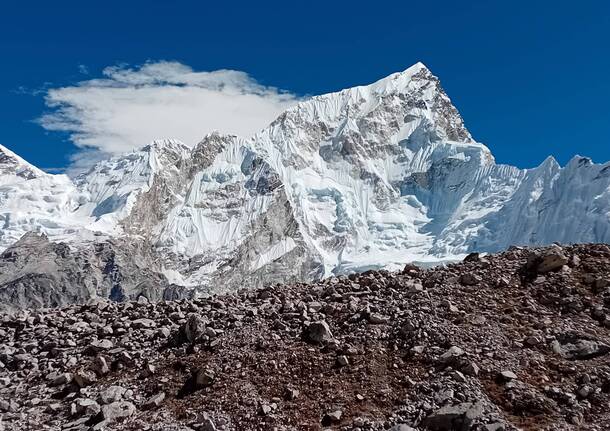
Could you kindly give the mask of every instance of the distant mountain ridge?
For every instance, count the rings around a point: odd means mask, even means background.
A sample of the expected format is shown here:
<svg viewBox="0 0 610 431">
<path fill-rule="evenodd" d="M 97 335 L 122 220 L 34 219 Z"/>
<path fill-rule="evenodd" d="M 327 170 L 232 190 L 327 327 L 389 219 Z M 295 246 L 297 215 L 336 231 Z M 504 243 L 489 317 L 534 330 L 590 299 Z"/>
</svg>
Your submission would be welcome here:
<svg viewBox="0 0 610 431">
<path fill-rule="evenodd" d="M 536 245 L 558 242 L 610 242 L 610 163 L 594 164 L 587 158 L 576 156 L 563 169 L 551 156 L 534 170 L 496 164 L 489 149 L 472 138 L 437 78 L 421 63 L 372 84 L 311 98 L 282 113 L 271 125 L 250 139 L 212 133 L 192 148 L 174 140 L 157 141 L 137 151 L 102 161 L 76 179 L 44 173 L 0 146 L 0 249 L 7 249 L 27 232 L 42 232 L 52 241 L 64 241 L 75 254 L 93 245 L 119 241 L 134 250 L 145 250 L 156 274 L 169 285 L 186 286 L 190 292 L 228 291 L 244 286 L 255 287 L 270 283 L 306 280 L 375 268 L 400 268 L 406 261 L 433 262 L 456 259 L 471 251 L 499 251 L 513 244 Z M 128 297 L 147 293 L 134 287 L 133 282 L 124 291 Z"/>
</svg>

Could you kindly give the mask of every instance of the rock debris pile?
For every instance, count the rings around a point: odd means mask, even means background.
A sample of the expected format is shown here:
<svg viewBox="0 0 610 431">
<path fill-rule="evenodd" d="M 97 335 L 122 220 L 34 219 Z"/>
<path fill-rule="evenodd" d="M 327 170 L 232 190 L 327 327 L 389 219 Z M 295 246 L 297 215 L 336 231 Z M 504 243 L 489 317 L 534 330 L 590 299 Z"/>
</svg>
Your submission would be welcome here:
<svg viewBox="0 0 610 431">
<path fill-rule="evenodd" d="M 98 302 L 55 309 L 43 309 L 0 315 L 0 425 L 7 430 L 171 430 L 180 431 L 247 430 L 483 430 L 607 430 L 610 424 L 610 248 L 606 245 L 577 245 L 567 247 L 513 248 L 501 254 L 485 256 L 470 254 L 463 262 L 425 270 L 408 264 L 402 273 L 375 271 L 327 279 L 315 284 L 282 285 L 192 300 L 157 302 Z"/>
</svg>

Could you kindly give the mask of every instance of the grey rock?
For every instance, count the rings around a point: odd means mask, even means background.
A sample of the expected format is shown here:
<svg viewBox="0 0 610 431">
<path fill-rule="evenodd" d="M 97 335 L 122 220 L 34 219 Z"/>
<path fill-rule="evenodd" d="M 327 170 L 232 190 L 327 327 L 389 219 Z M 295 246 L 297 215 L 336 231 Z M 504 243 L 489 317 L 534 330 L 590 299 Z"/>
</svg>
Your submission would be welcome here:
<svg viewBox="0 0 610 431">
<path fill-rule="evenodd" d="M 499 375 L 502 380 L 508 381 L 515 380 L 518 378 L 516 374 L 513 372 L 509 370 L 504 370 L 500 372 Z"/>
<path fill-rule="evenodd" d="M 84 424 L 90 420 L 90 418 L 88 417 L 83 417 L 73 421 L 62 424 L 62 430 L 67 431 L 75 431 L 79 430 L 79 431 L 83 430 L 83 431 L 87 429 L 86 425 Z"/>
<path fill-rule="evenodd" d="M 94 353 L 95 353 L 112 349 L 114 345 L 112 341 L 105 339 L 101 339 L 103 340 L 96 340 L 90 343 L 90 349 L 88 349 Z"/>
<path fill-rule="evenodd" d="M 215 374 L 211 371 L 206 369 L 201 369 L 196 373 L 195 384 L 199 387 L 206 387 L 211 386 L 214 382 L 215 378 Z"/>
<path fill-rule="evenodd" d="M 472 376 L 478 376 L 480 369 L 478 365 L 474 362 L 472 361 L 468 361 L 462 368 L 462 372 L 467 375 Z"/>
<path fill-rule="evenodd" d="M 118 401 L 102 406 L 101 409 L 102 415 L 104 419 L 110 422 L 131 416 L 136 412 L 136 407 L 132 403 L 125 401 Z"/>
<path fill-rule="evenodd" d="M 465 354 L 464 353 L 464 352 L 460 347 L 456 346 L 451 346 L 446 352 L 441 355 L 439 359 L 441 363 L 448 364 L 454 362 L 455 360 Z"/>
<path fill-rule="evenodd" d="M 203 320 L 198 314 L 192 313 L 188 317 L 186 322 L 182 328 L 182 330 L 188 342 L 193 343 L 197 341 L 204 333 L 205 329 L 205 323 Z"/>
<path fill-rule="evenodd" d="M 110 370 L 106 360 L 103 356 L 99 356 L 94 359 L 93 364 L 93 369 L 98 375 L 102 376 L 108 373 L 109 373 Z"/>
<path fill-rule="evenodd" d="M 329 342 L 333 340 L 333 335 L 327 322 L 325 321 L 318 321 L 310 324 L 306 329 L 306 337 L 308 341 L 315 343 L 322 343 Z"/>
<path fill-rule="evenodd" d="M 69 373 L 52 373 L 46 376 L 46 377 L 49 382 L 49 385 L 53 386 L 57 386 L 61 385 L 66 384 L 72 381 L 73 376 Z"/>
<path fill-rule="evenodd" d="M 9 401 L 2 399 L 0 399 L 0 412 L 8 412 L 10 409 L 10 405 Z"/>
<path fill-rule="evenodd" d="M 260 412 L 261 415 L 265 416 L 271 413 L 272 411 L 272 407 L 269 405 L 264 403 L 262 404 L 261 404 L 259 408 Z"/>
<path fill-rule="evenodd" d="M 103 404 L 109 404 L 121 400 L 126 391 L 124 387 L 116 385 L 112 385 L 101 392 L 99 396 L 100 402 Z"/>
<path fill-rule="evenodd" d="M 465 262 L 478 262 L 480 259 L 480 254 L 476 252 L 471 252 L 473 253 L 469 253 L 463 260 Z"/>
<path fill-rule="evenodd" d="M 91 399 L 85 398 L 79 398 L 74 402 L 76 414 L 81 415 L 88 416 L 92 416 L 98 414 L 101 410 L 100 405 L 95 401 Z"/>
<path fill-rule="evenodd" d="M 349 361 L 346 355 L 341 355 L 337 357 L 336 362 L 338 366 L 343 367 L 349 365 Z"/>
<path fill-rule="evenodd" d="M 217 429 L 214 423 L 210 418 L 206 417 L 200 425 L 199 429 L 202 431 L 216 431 Z"/>
<path fill-rule="evenodd" d="M 477 284 L 481 282 L 481 278 L 478 276 L 474 274 L 470 273 L 465 273 L 467 274 L 463 274 L 460 278 L 460 283 L 467 286 L 472 286 Z"/>
<path fill-rule="evenodd" d="M 156 325 L 155 321 L 151 319 L 145 318 L 139 318 L 141 319 L 137 319 L 132 322 L 131 321 L 131 326 L 137 329 L 140 328 L 154 328 Z"/>
<path fill-rule="evenodd" d="M 285 392 L 284 397 L 285 399 L 291 401 L 296 399 L 300 395 L 300 391 L 292 388 L 287 388 Z"/>
<path fill-rule="evenodd" d="M 384 324 L 388 323 L 389 319 L 387 317 L 377 313 L 370 313 L 368 317 L 368 322 L 372 324 Z"/>
<path fill-rule="evenodd" d="M 583 338 L 579 338 L 579 336 L 575 334 L 568 334 L 561 337 L 552 344 L 552 348 L 554 352 L 559 354 L 567 359 L 576 360 L 584 360 L 593 358 L 604 355 L 610 352 L 610 346 L 596 340 Z"/>
<path fill-rule="evenodd" d="M 86 369 L 80 369 L 74 373 L 73 377 L 74 381 L 78 386 L 82 388 L 90 385 L 96 381 L 97 377 L 94 371 Z"/>
<path fill-rule="evenodd" d="M 147 400 L 144 405 L 145 408 L 157 408 L 157 407 L 161 406 L 165 399 L 165 394 L 164 392 L 160 392 Z"/>
<path fill-rule="evenodd" d="M 143 289 L 155 300 L 162 299 L 169 285 L 151 248 L 140 242 L 119 238 L 93 244 L 82 244 L 71 246 L 61 242 L 52 242 L 43 234 L 31 232 L 26 234 L 0 254 L 0 312 L 34 308 L 63 306 L 72 303 L 85 303 L 100 297 L 118 300 L 135 299 Z"/>
<path fill-rule="evenodd" d="M 550 272 L 555 271 L 566 265 L 569 261 L 568 259 L 560 248 L 555 248 L 548 251 L 537 259 L 536 267 L 536 271 L 541 274 L 544 274 Z"/>
<path fill-rule="evenodd" d="M 322 425 L 327 426 L 338 423 L 341 421 L 342 414 L 343 414 L 341 410 L 335 410 L 333 411 L 325 414 L 322 420 Z"/>
<path fill-rule="evenodd" d="M 479 403 L 463 403 L 452 406 L 445 406 L 426 417 L 423 422 L 424 426 L 433 431 L 467 431 L 473 428 L 475 421 L 483 415 L 483 406 Z"/>
</svg>

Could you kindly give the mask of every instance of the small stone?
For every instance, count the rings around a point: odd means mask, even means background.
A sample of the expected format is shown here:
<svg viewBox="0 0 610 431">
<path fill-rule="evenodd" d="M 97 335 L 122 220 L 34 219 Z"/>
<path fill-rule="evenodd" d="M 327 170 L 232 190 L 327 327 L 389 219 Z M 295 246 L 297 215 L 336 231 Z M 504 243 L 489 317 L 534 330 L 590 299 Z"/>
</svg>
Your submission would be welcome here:
<svg viewBox="0 0 610 431">
<path fill-rule="evenodd" d="M 171 334 L 171 333 L 170 329 L 166 327 L 161 327 L 163 328 L 158 329 L 157 333 L 159 338 L 168 338 Z"/>
<path fill-rule="evenodd" d="M 449 312 L 453 313 L 457 313 L 459 312 L 459 308 L 452 303 L 451 301 L 446 300 L 444 301 L 443 302 L 443 306 L 448 309 Z"/>
<path fill-rule="evenodd" d="M 198 387 L 207 387 L 212 385 L 215 379 L 215 374 L 211 371 L 204 369 L 200 369 L 197 373 L 196 377 L 195 382 Z"/>
<path fill-rule="evenodd" d="M 376 313 L 370 313 L 368 317 L 368 322 L 372 324 L 384 324 L 388 323 L 389 319 L 386 317 L 380 314 Z"/>
<path fill-rule="evenodd" d="M 481 278 L 478 276 L 474 274 L 470 273 L 466 273 L 461 276 L 459 280 L 461 284 L 467 286 L 471 286 L 479 284 L 481 282 Z"/>
<path fill-rule="evenodd" d="M 480 254 L 476 252 L 471 252 L 473 253 L 469 253 L 463 260 L 465 262 L 476 262 L 480 260 Z"/>
<path fill-rule="evenodd" d="M 495 423 L 486 424 L 484 427 L 484 431 L 505 431 L 506 429 L 506 425 L 500 422 L 493 422 Z"/>
<path fill-rule="evenodd" d="M 412 354 L 421 355 L 425 350 L 425 346 L 421 345 L 416 345 L 410 349 L 410 351 Z"/>
<path fill-rule="evenodd" d="M 397 424 L 390 428 L 389 431 L 417 431 L 417 430 L 405 424 Z"/>
<path fill-rule="evenodd" d="M 454 370 L 451 374 L 452 378 L 458 382 L 461 383 L 466 383 L 467 381 L 467 380 L 464 375 L 460 371 Z"/>
<path fill-rule="evenodd" d="M 474 362 L 472 361 L 468 361 L 464 367 L 462 368 L 462 372 L 470 376 L 478 376 L 480 370 L 478 365 Z"/>
<path fill-rule="evenodd" d="M 597 278 L 593 283 L 593 286 L 595 290 L 600 291 L 605 288 L 610 286 L 610 279 L 601 278 Z"/>
<path fill-rule="evenodd" d="M 318 321 L 310 324 L 306 329 L 306 333 L 305 333 L 307 341 L 320 344 L 322 343 L 329 342 L 333 340 L 333 335 L 327 322 L 323 321 Z"/>
<path fill-rule="evenodd" d="M 292 388 L 287 388 L 284 395 L 284 398 L 289 401 L 295 400 L 300 395 L 300 391 Z"/>
<path fill-rule="evenodd" d="M 402 274 L 409 275 L 414 275 L 418 274 L 421 270 L 421 268 L 414 264 L 410 263 L 407 263 L 403 269 Z"/>
<path fill-rule="evenodd" d="M 165 392 L 161 392 L 157 394 L 148 399 L 144 405 L 144 407 L 150 409 L 159 407 L 164 402 L 165 398 Z"/>
<path fill-rule="evenodd" d="M 271 413 L 272 409 L 268 404 L 261 404 L 260 407 L 260 414 L 264 416 L 265 416 Z"/>
<path fill-rule="evenodd" d="M 214 423 L 210 418 L 206 417 L 207 418 L 204 418 L 199 428 L 202 431 L 216 431 L 217 429 Z"/>
<path fill-rule="evenodd" d="M 347 357 L 348 356 L 342 355 L 340 356 L 338 356 L 336 362 L 338 366 L 343 367 L 349 365 L 349 361 Z"/>
<path fill-rule="evenodd" d="M 424 288 L 421 283 L 414 281 L 411 280 L 407 282 L 407 295 L 411 297 L 423 292 L 424 292 Z"/>
<path fill-rule="evenodd" d="M 201 317 L 197 314 L 191 313 L 188 317 L 186 322 L 182 328 L 182 332 L 183 332 L 188 342 L 194 343 L 204 334 L 205 328 L 205 323 Z"/>
<path fill-rule="evenodd" d="M 84 416 L 91 416 L 95 415 L 99 413 L 101 409 L 100 405 L 95 401 L 91 399 L 85 398 L 80 398 L 74 401 L 76 414 Z"/>
<path fill-rule="evenodd" d="M 62 404 L 58 403 L 52 403 L 48 405 L 45 411 L 48 413 L 55 414 L 57 414 L 62 408 Z"/>
<path fill-rule="evenodd" d="M 579 397 L 585 399 L 583 398 L 587 398 L 593 391 L 593 389 L 591 386 L 587 385 L 582 385 L 582 386 L 578 388 L 577 392 L 576 392 Z"/>
<path fill-rule="evenodd" d="M 73 377 L 76 384 L 81 388 L 88 386 L 95 382 L 97 380 L 96 373 L 91 370 L 85 369 L 81 369 L 75 372 Z"/>
<path fill-rule="evenodd" d="M 154 375 L 156 371 L 156 367 L 152 364 L 150 363 L 146 363 L 143 368 L 142 373 L 142 377 L 146 378 L 150 377 Z"/>
<path fill-rule="evenodd" d="M 136 411 L 136 407 L 132 403 L 125 401 L 118 401 L 107 405 L 102 406 L 101 410 L 103 418 L 109 422 L 111 422 L 117 419 L 125 418 L 133 415 Z"/>
<path fill-rule="evenodd" d="M 61 385 L 66 384 L 72 381 L 73 376 L 69 373 L 51 373 L 45 377 L 49 380 L 49 385 L 52 386 L 57 386 Z"/>
<path fill-rule="evenodd" d="M 442 405 L 449 401 L 453 399 L 454 395 L 454 391 L 451 389 L 448 389 L 437 392 L 434 397 L 436 404 Z"/>
<path fill-rule="evenodd" d="M 106 360 L 103 356 L 97 356 L 93 362 L 93 370 L 100 376 L 107 374 L 110 370 Z"/>
<path fill-rule="evenodd" d="M 99 397 L 102 404 L 108 404 L 119 401 L 122 399 L 126 391 L 124 387 L 116 385 L 113 385 L 101 392 Z"/>
<path fill-rule="evenodd" d="M 153 328 L 157 325 L 156 324 L 152 319 L 144 318 L 134 320 L 131 324 L 131 326 L 136 329 L 147 328 Z"/>
<path fill-rule="evenodd" d="M 518 378 L 516 374 L 514 372 L 507 370 L 505 370 L 500 372 L 500 376 L 502 380 L 507 381 L 515 380 Z"/>
<path fill-rule="evenodd" d="M 534 335 L 530 335 L 532 336 L 528 336 L 524 341 L 524 344 L 531 347 L 538 345 L 542 343 L 542 341 L 541 337 Z"/>
<path fill-rule="evenodd" d="M 65 430 L 71 431 L 87 429 L 88 428 L 84 427 L 85 423 L 89 421 L 90 417 L 86 416 L 75 420 L 71 422 L 63 423 L 62 425 L 62 429 Z M 76 412 L 73 413 L 76 414 Z"/>
<path fill-rule="evenodd" d="M 448 364 L 456 360 L 456 359 L 464 354 L 463 350 L 457 346 L 453 346 L 450 348 L 444 353 L 440 356 L 439 360 L 443 363 Z"/>
<path fill-rule="evenodd" d="M 342 411 L 340 410 L 336 410 L 325 414 L 322 420 L 322 425 L 325 426 L 329 426 L 336 423 L 339 423 L 341 419 L 342 415 Z"/>
<path fill-rule="evenodd" d="M 111 340 L 103 339 L 101 340 L 97 340 L 90 343 L 90 348 L 89 350 L 96 352 L 108 350 L 113 349 L 114 345 Z"/>
</svg>

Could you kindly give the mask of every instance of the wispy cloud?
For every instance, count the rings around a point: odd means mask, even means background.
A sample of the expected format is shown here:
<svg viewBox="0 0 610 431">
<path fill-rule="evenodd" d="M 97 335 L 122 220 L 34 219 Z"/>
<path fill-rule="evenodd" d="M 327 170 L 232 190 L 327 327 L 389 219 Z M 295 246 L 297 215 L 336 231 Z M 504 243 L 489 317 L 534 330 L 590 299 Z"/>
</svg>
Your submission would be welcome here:
<svg viewBox="0 0 610 431">
<path fill-rule="evenodd" d="M 188 145 L 194 145 L 207 133 L 215 130 L 247 137 L 263 128 L 284 110 L 297 102 L 298 98 L 293 94 L 260 84 L 244 72 L 232 70 L 220 70 L 208 72 L 199 72 L 182 63 L 161 61 L 148 63 L 134 68 L 124 65 L 105 68 L 103 77 L 83 81 L 71 86 L 47 89 L 45 99 L 50 111 L 37 120 L 46 130 L 67 132 L 74 143 L 86 151 L 76 156 L 75 165 L 86 165 L 90 158 L 98 158 L 100 153 L 116 154 L 146 145 L 154 139 L 171 138 L 180 139 Z"/>
</svg>

